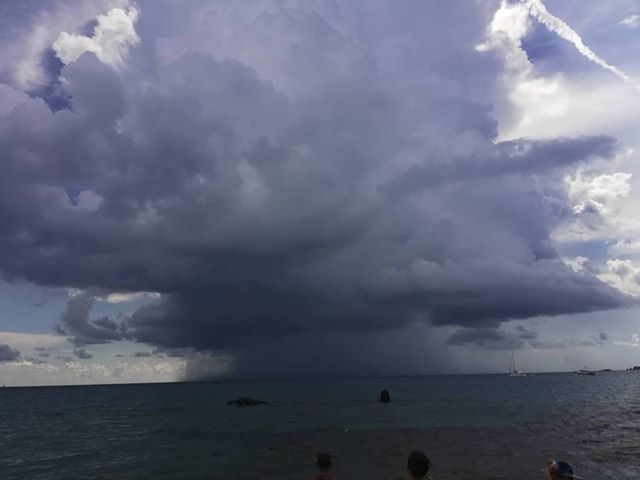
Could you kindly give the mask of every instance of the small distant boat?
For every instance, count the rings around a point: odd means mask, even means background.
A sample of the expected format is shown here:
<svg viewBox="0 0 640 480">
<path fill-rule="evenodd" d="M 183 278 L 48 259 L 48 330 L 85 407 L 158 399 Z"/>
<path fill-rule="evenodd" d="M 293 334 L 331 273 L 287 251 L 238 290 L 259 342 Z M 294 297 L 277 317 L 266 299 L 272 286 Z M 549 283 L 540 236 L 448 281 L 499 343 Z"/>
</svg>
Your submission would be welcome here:
<svg viewBox="0 0 640 480">
<path fill-rule="evenodd" d="M 580 375 L 595 376 L 596 374 L 596 372 L 585 368 L 577 371 L 576 370 L 576 375 Z"/>
<path fill-rule="evenodd" d="M 514 377 L 528 377 L 533 375 L 516 369 L 515 360 L 514 350 L 512 350 L 509 368 L 509 376 Z"/>
</svg>

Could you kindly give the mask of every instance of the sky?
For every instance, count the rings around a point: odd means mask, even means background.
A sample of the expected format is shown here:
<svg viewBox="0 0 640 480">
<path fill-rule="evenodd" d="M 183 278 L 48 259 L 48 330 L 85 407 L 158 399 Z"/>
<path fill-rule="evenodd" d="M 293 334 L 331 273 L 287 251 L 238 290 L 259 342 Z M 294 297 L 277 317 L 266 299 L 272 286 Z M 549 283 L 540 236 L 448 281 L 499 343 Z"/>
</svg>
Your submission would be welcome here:
<svg viewBox="0 0 640 480">
<path fill-rule="evenodd" d="M 401 0 L 4 0 L 0 6 L 0 385 L 36 385 L 377 375 L 402 375 L 506 372 L 513 349 L 519 370 L 566 371 L 586 367 L 623 369 L 640 363 L 640 226 L 636 206 L 640 196 L 640 3 L 636 0 Z"/>
</svg>

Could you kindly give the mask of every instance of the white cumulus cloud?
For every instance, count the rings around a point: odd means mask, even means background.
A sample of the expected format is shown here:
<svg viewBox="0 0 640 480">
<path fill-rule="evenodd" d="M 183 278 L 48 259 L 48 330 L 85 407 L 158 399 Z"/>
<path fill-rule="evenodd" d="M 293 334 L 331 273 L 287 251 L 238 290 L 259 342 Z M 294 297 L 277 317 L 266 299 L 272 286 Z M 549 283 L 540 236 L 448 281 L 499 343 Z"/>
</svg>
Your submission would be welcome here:
<svg viewBox="0 0 640 480">
<path fill-rule="evenodd" d="M 606 270 L 597 276 L 603 281 L 624 292 L 637 298 L 640 298 L 640 263 L 627 259 L 613 259 L 606 262 Z"/>
<path fill-rule="evenodd" d="M 634 14 L 633 14 L 624 18 L 620 23 L 622 25 L 628 28 L 634 29 L 640 26 L 640 15 Z"/>
<path fill-rule="evenodd" d="M 99 60 L 108 65 L 116 67 L 122 64 L 124 57 L 130 47 L 139 43 L 140 39 L 135 29 L 135 24 L 138 18 L 139 13 L 136 7 L 125 8 L 113 8 L 105 15 L 98 15 L 97 24 L 91 37 L 63 32 L 53 44 L 53 48 L 57 55 L 63 63 L 68 64 L 76 60 L 85 52 L 94 52 Z"/>
<path fill-rule="evenodd" d="M 566 178 L 567 185 L 569 194 L 572 200 L 574 211 L 577 213 L 582 213 L 590 209 L 602 215 L 607 215 L 611 213 L 610 207 L 611 201 L 620 198 L 628 197 L 631 191 L 629 182 L 632 177 L 632 173 L 616 172 L 611 174 L 593 175 L 586 174 L 582 172 L 578 172 L 575 176 L 571 176 Z"/>
</svg>

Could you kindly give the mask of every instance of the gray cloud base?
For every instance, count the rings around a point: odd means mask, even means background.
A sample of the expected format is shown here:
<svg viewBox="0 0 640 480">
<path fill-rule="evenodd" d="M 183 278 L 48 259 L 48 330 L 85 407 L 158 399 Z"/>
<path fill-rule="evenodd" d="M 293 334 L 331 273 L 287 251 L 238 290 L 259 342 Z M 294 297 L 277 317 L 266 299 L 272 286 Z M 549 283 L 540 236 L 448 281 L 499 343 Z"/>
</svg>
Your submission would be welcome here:
<svg viewBox="0 0 640 480">
<path fill-rule="evenodd" d="M 18 360 L 21 356 L 21 352 L 14 348 L 13 348 L 6 344 L 0 344 L 0 362 L 6 362 Z"/>
</svg>

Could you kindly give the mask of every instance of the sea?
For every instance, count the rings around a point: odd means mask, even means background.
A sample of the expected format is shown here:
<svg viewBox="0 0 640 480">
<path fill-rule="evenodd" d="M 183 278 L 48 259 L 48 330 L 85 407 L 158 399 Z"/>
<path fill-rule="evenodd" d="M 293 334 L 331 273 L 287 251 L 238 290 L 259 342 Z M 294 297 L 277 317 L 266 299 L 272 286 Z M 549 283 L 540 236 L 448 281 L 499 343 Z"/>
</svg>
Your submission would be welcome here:
<svg viewBox="0 0 640 480">
<path fill-rule="evenodd" d="M 437 376 L 294 381 L 151 384 L 104 386 L 0 388 L 0 479 L 59 480 L 132 480 L 223 479 L 227 480 L 308 479 L 314 475 L 316 453 L 327 450 L 333 457 L 333 473 L 339 480 L 404 479 L 407 454 L 416 449 L 425 451 L 432 462 L 431 479 L 546 479 L 543 469 L 548 457 L 568 461 L 582 479 L 640 479 L 640 371 L 599 373 L 595 376 L 578 376 L 572 373 L 540 374 L 526 378 L 492 375 Z M 266 400 L 268 405 L 239 408 L 225 403 L 242 395 Z M 377 402 L 381 389 L 388 389 L 392 397 L 389 405 Z"/>
</svg>

